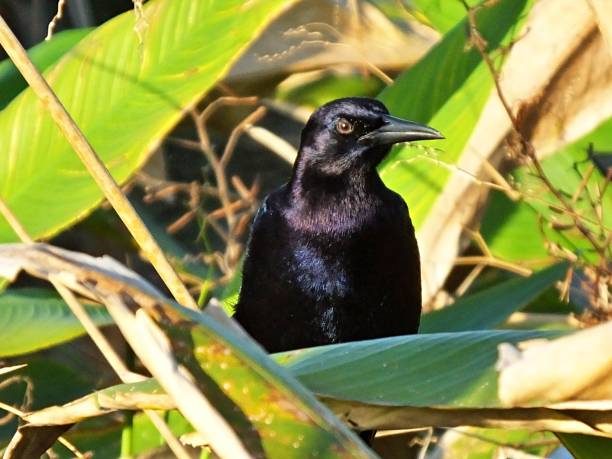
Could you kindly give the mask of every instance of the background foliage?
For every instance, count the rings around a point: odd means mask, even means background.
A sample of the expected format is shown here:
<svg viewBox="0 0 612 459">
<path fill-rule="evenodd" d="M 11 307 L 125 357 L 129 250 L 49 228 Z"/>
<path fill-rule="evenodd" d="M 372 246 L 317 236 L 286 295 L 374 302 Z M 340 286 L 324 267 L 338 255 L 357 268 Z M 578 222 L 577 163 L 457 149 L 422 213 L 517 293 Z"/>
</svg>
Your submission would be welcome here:
<svg viewBox="0 0 612 459">
<path fill-rule="evenodd" d="M 272 457 L 299 457 L 316 450 L 334 457 L 371 454 L 312 394 L 351 427 L 406 430 L 378 437 L 373 446 L 383 457 L 560 457 L 599 458 L 612 454 L 611 431 L 577 430 L 551 412 L 553 399 L 540 400 L 529 408 L 534 420 L 507 429 L 514 413 L 499 397 L 500 347 L 537 339 L 553 340 L 610 320 L 611 193 L 611 118 L 612 52 L 606 39 L 612 32 L 598 1 L 576 2 L 541 0 L 442 3 L 436 0 L 336 2 L 150 0 L 141 11 L 137 2 L 110 2 L 103 8 L 91 2 L 75 2 L 50 41 L 32 37 L 38 24 L 41 33 L 54 11 L 24 28 L 22 18 L 38 4 L 5 2 L 0 11 L 24 41 L 35 44 L 28 52 L 141 215 L 200 306 L 218 298 L 230 312 L 240 284 L 240 268 L 250 220 L 263 195 L 287 179 L 303 123 L 313 109 L 331 99 L 351 95 L 379 97 L 395 115 L 427 123 L 444 133 L 446 141 L 397 147 L 379 168 L 385 183 L 405 198 L 418 232 L 423 261 L 425 305 L 420 335 L 301 350 L 274 356 L 279 368 L 250 343 L 201 314 L 174 308 L 195 324 L 192 331 L 164 328 L 174 341 L 194 351 L 176 358 L 201 372 L 200 389 L 205 393 L 216 384 L 246 414 L 253 426 L 220 407 L 234 429 L 250 441 L 249 427 L 263 439 L 250 450 Z M 130 407 L 136 412 L 117 412 L 119 401 L 159 393 L 157 382 L 122 385 L 86 335 L 78 320 L 49 286 L 22 275 L 0 295 L 1 368 L 26 363 L 27 367 L 0 376 L 0 402 L 43 416 L 47 407 L 72 402 L 85 408 L 94 399 L 97 410 L 61 421 L 78 424 L 65 436 L 82 451 L 91 451 L 95 458 L 173 456 L 142 410 L 152 406 L 141 403 Z M 33 93 L 8 60 L 0 63 L 0 196 L 32 237 L 93 255 L 110 254 L 163 290 L 161 283 Z M 102 307 L 88 304 L 86 308 L 133 370 L 146 373 Z M 171 409 L 163 417 L 176 436 L 194 430 L 178 410 Z M 7 414 L 0 422 L 0 445 L 4 447 L 16 431 L 17 417 Z M 7 221 L 0 219 L 0 243 L 19 240 Z M 531 72 L 525 55 L 545 63 L 545 71 Z M 609 422 L 609 404 L 587 412 Z M 227 346 L 230 358 L 196 350 Z M 68 450 L 56 443 L 50 455 L 70 457 Z"/>
</svg>

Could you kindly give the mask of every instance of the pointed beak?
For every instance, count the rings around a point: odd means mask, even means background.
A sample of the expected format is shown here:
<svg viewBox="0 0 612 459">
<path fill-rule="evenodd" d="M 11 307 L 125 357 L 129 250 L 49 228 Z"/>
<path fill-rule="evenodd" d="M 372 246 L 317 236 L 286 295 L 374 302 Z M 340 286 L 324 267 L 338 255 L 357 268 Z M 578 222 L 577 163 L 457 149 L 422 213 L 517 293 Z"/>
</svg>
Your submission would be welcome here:
<svg viewBox="0 0 612 459">
<path fill-rule="evenodd" d="M 389 145 L 404 142 L 420 140 L 425 140 L 444 139 L 445 137 L 438 131 L 428 126 L 389 115 L 383 115 L 384 123 L 381 127 L 364 135 L 359 138 L 359 143 L 368 143 L 372 145 Z"/>
</svg>

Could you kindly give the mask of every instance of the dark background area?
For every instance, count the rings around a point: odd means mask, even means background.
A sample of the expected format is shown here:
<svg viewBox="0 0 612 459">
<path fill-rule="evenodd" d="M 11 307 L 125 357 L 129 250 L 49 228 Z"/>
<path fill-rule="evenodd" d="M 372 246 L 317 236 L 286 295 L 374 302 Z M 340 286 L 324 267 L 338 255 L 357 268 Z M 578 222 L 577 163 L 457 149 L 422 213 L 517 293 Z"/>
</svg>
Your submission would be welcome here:
<svg viewBox="0 0 612 459">
<path fill-rule="evenodd" d="M 43 40 L 47 33 L 47 26 L 56 13 L 58 2 L 54 0 L 0 0 L 0 14 L 8 23 L 23 45 L 28 48 Z M 92 27 L 98 25 L 115 16 L 133 7 L 133 3 L 128 0 L 99 0 L 95 1 L 85 0 L 71 0 L 66 2 L 63 19 L 59 21 L 56 31 L 72 28 Z M 4 59 L 6 55 L 4 51 L 0 49 L 0 59 Z"/>
</svg>

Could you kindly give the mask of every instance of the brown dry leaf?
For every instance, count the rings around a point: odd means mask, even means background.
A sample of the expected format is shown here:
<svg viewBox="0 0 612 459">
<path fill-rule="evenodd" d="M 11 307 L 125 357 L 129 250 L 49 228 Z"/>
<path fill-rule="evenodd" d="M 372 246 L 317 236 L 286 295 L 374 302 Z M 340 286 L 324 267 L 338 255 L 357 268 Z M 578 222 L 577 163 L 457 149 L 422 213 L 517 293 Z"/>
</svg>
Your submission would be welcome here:
<svg viewBox="0 0 612 459">
<path fill-rule="evenodd" d="M 578 413 L 570 408 L 564 409 L 556 409 L 544 407 L 503 409 L 489 408 L 454 409 L 442 408 L 390 407 L 371 405 L 339 400 L 326 400 L 326 404 L 342 419 L 352 425 L 364 429 L 375 429 L 382 430 L 415 428 L 432 426 L 439 427 L 471 426 L 513 429 L 522 428 L 533 430 L 543 430 L 603 436 L 612 438 L 612 412 L 608 410 L 585 410 Z"/>
<path fill-rule="evenodd" d="M 523 351 L 514 349 L 509 357 L 507 351 L 500 350 L 501 367 L 498 394 L 502 403 L 508 406 L 522 406 L 545 405 L 558 407 L 564 409 L 582 409 L 586 407 L 612 412 L 612 321 L 544 344 L 533 344 Z"/>
<path fill-rule="evenodd" d="M 25 414 L 22 419 L 30 425 L 35 426 L 68 425 L 77 423 L 89 418 L 105 415 L 116 410 L 166 410 L 175 409 L 176 405 L 168 395 L 159 391 L 154 392 L 133 390 L 128 391 L 117 391 L 110 388 L 86 396 L 64 405 L 50 407 L 37 411 Z"/>
</svg>

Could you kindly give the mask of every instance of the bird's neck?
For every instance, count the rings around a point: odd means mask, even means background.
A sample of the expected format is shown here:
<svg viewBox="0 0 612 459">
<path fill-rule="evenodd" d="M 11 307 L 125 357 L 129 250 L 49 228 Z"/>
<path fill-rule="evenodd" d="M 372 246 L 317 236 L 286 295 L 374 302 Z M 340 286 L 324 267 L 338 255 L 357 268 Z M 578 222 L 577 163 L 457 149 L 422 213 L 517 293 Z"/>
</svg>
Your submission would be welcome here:
<svg viewBox="0 0 612 459">
<path fill-rule="evenodd" d="M 360 212 L 364 209 L 372 207 L 380 194 L 387 190 L 375 169 L 362 168 L 342 174 L 326 174 L 311 167 L 301 167 L 297 166 L 288 185 L 292 207 L 300 209 L 301 213 L 340 215 L 350 212 Z"/>
</svg>

